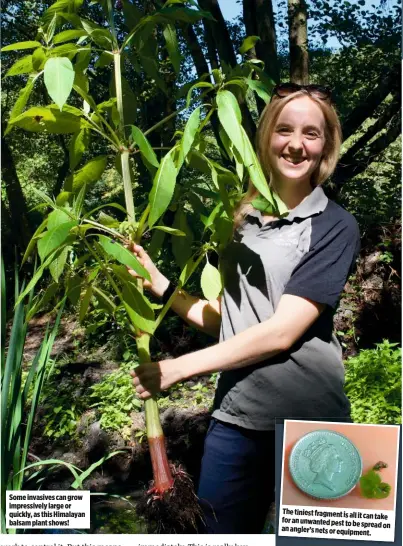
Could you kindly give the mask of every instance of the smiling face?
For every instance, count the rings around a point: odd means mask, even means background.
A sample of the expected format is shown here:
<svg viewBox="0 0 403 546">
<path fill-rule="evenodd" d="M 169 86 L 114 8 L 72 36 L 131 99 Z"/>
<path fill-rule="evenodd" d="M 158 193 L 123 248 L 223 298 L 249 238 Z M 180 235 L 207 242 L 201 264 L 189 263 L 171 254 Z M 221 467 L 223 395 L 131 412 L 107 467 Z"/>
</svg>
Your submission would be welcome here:
<svg viewBox="0 0 403 546">
<path fill-rule="evenodd" d="M 309 186 L 312 174 L 319 164 L 322 157 L 325 144 L 325 118 L 320 107 L 307 96 L 296 98 L 287 103 L 280 113 L 274 128 L 269 147 L 269 158 L 275 186 L 283 186 L 287 184 L 301 184 Z"/>
</svg>

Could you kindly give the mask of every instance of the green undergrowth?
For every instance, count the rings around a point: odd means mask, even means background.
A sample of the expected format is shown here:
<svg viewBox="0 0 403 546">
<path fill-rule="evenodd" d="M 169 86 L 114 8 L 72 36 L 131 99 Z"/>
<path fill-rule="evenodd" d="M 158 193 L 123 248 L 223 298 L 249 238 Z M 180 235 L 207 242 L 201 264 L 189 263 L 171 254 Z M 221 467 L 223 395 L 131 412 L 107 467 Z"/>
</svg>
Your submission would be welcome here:
<svg viewBox="0 0 403 546">
<path fill-rule="evenodd" d="M 102 429 L 106 431 L 117 431 L 127 441 L 131 439 L 132 412 L 142 411 L 143 403 L 134 393 L 130 371 L 137 366 L 136 356 L 131 351 L 125 350 L 119 368 L 103 373 L 101 380 L 91 385 L 83 385 L 82 372 L 65 371 L 67 366 L 74 366 L 74 357 L 63 356 L 56 364 L 52 378 L 45 386 L 42 401 L 41 419 L 44 436 L 50 439 L 64 441 L 79 439 L 86 431 L 90 422 L 99 421 Z M 177 384 L 158 395 L 158 401 L 161 411 L 173 407 L 183 409 L 196 408 L 209 410 L 213 400 L 217 374 L 213 374 L 209 377 Z M 79 426 L 86 414 L 92 416 L 86 426 Z M 142 431 L 135 435 L 138 441 Z M 90 352 L 87 359 L 91 360 Z"/>
<path fill-rule="evenodd" d="M 130 439 L 130 433 L 131 421 L 130 414 L 134 411 L 141 411 L 142 403 L 133 393 L 132 379 L 129 373 L 137 364 L 136 360 L 122 363 L 118 369 L 107 374 L 103 377 L 102 381 L 91 386 L 89 397 L 92 402 L 90 408 L 96 408 L 99 417 L 101 428 L 105 430 L 116 430 L 120 432 L 125 439 Z"/>
<path fill-rule="evenodd" d="M 95 524 L 98 531 L 104 534 L 147 534 L 147 527 L 144 519 L 137 515 L 136 511 L 130 508 L 122 509 L 121 508 L 117 510 L 104 510 L 97 512 L 95 516 L 96 522 Z"/>
<path fill-rule="evenodd" d="M 387 424 L 398 424 L 402 422 L 401 417 L 401 348 L 396 344 L 385 340 L 373 349 L 365 349 L 360 351 L 357 356 L 351 357 L 345 362 L 346 374 L 345 391 L 351 402 L 351 412 L 353 421 L 358 423 Z"/>
</svg>

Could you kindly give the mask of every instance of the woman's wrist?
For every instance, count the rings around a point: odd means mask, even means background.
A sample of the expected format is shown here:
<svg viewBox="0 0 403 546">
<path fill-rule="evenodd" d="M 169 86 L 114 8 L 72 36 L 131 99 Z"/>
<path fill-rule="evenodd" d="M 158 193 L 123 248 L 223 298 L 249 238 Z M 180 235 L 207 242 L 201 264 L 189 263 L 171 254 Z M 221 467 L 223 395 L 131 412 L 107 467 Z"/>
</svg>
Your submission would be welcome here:
<svg viewBox="0 0 403 546">
<path fill-rule="evenodd" d="M 177 380 L 178 382 L 187 380 L 195 376 L 203 374 L 203 372 L 198 365 L 197 350 L 196 352 L 183 355 L 175 358 L 175 367 L 180 378 Z"/>
<path fill-rule="evenodd" d="M 152 291 L 155 296 L 161 299 L 162 298 L 170 283 L 170 282 L 165 276 L 161 275 L 161 277 L 156 284 Z"/>
<path fill-rule="evenodd" d="M 163 380 L 167 381 L 168 386 L 181 382 L 187 379 L 186 367 L 186 363 L 183 361 L 183 357 L 177 357 L 179 358 L 165 360 L 160 363 Z"/>
</svg>

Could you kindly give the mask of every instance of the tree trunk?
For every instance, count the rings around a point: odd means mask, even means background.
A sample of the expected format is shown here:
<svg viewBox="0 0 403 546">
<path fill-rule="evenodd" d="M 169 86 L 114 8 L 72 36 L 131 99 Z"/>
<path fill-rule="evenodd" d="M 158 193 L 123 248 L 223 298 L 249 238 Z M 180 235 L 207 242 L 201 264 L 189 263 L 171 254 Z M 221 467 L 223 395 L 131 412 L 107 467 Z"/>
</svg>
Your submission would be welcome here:
<svg viewBox="0 0 403 546">
<path fill-rule="evenodd" d="M 199 3 L 202 9 L 209 11 L 216 21 L 206 20 L 206 24 L 209 28 L 217 50 L 219 58 L 231 67 L 235 67 L 237 65 L 236 56 L 232 44 L 231 38 L 223 16 L 217 0 L 199 0 Z M 206 40 L 209 38 L 206 35 Z"/>
<path fill-rule="evenodd" d="M 218 53 L 223 72 L 225 73 L 227 68 L 233 68 L 237 66 L 237 62 L 229 32 L 217 0 L 199 0 L 201 8 L 211 13 L 215 21 L 206 20 L 206 24 L 211 30 L 211 37 L 207 32 L 205 38 L 209 48 L 213 47 L 212 40 L 214 40 L 214 45 Z M 256 126 L 253 120 L 250 112 L 245 103 L 240 103 L 240 107 L 242 115 L 242 124 L 250 140 L 254 145 L 256 133 Z"/>
<path fill-rule="evenodd" d="M 17 245 L 21 251 L 25 250 L 31 236 L 31 230 L 26 202 L 17 173 L 11 150 L 6 140 L 2 135 L 1 142 L 2 168 L 2 177 L 8 201 L 9 209 L 9 213 L 14 239 L 13 243 Z"/>
<path fill-rule="evenodd" d="M 193 28 L 190 24 L 183 23 L 179 22 L 179 26 L 187 43 L 189 49 L 195 66 L 198 77 L 200 78 L 207 73 L 209 73 L 209 68 Z M 214 112 L 210 119 L 215 137 L 219 145 L 221 150 L 224 150 L 219 133 L 219 122 L 217 112 Z M 227 157 L 222 156 L 222 160 L 227 168 L 230 164 L 230 163 Z"/>
<path fill-rule="evenodd" d="M 253 49 L 256 54 L 256 57 L 265 62 L 265 72 L 275 83 L 279 83 L 280 79 L 280 74 L 277 53 L 277 44 L 272 0 L 243 0 L 243 15 L 247 36 L 256 35 L 260 37 L 260 41 L 258 41 Z"/>
<path fill-rule="evenodd" d="M 289 43 L 290 49 L 290 81 L 302 85 L 307 85 L 309 82 L 308 59 L 307 19 L 307 6 L 305 0 L 288 0 Z"/>
</svg>

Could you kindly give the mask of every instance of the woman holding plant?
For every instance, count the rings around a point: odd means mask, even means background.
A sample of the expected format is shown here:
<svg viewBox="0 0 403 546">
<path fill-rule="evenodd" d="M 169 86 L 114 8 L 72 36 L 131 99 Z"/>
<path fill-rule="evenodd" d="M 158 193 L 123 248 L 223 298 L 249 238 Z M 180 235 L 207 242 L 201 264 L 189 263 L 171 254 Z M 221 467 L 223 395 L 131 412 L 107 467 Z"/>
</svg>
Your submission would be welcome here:
<svg viewBox="0 0 403 546">
<path fill-rule="evenodd" d="M 359 234 L 356 222 L 351 215 L 326 197 L 320 186 L 333 173 L 338 159 L 341 141 L 340 124 L 326 88 L 283 84 L 275 88 L 272 100 L 262 114 L 257 135 L 258 155 L 267 180 L 289 209 L 288 215 L 281 218 L 262 214 L 249 203 L 259 194 L 251 185 L 236 212 L 234 237 L 223 253 L 220 264 L 224 287 L 223 295 L 215 301 L 206 301 L 179 291 L 171 308 L 192 325 L 219 338 L 220 344 L 177 358 L 143 365 L 132 372 L 134 385 L 140 397 L 145 399 L 177 382 L 199 375 L 220 371 L 211 424 L 206 438 L 198 495 L 204 511 L 205 531 L 209 533 L 261 533 L 268 507 L 274 499 L 274 428 L 276 418 L 349 420 L 349 403 L 343 392 L 344 375 L 340 347 L 332 331 L 332 317 L 340 295 L 359 251 Z M 151 282 L 144 281 L 144 287 L 165 300 L 173 293 L 170 283 L 157 269 L 141 246 L 135 245 L 133 251 L 150 274 Z"/>
</svg>

